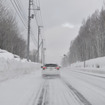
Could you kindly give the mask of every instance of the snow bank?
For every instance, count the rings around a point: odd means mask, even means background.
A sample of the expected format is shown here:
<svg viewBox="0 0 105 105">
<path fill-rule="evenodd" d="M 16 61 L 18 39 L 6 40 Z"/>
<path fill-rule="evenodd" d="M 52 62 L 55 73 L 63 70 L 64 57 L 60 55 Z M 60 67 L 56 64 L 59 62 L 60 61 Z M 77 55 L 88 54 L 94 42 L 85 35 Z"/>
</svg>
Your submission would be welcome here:
<svg viewBox="0 0 105 105">
<path fill-rule="evenodd" d="M 99 75 L 100 73 L 100 75 L 104 75 L 105 77 L 105 57 L 99 57 L 101 58 L 92 59 L 85 61 L 85 69 L 84 66 L 84 62 L 77 62 L 73 64 L 72 63 L 70 68 L 74 68 L 72 69 L 82 71 L 85 72 L 83 71 L 90 73 L 95 73 Z"/>
<path fill-rule="evenodd" d="M 98 58 L 92 59 L 85 61 L 85 67 L 88 68 L 105 68 L 105 57 L 102 57 Z M 77 62 L 73 64 L 71 64 L 71 67 L 84 67 L 84 62 Z"/>
<path fill-rule="evenodd" d="M 0 81 L 3 80 L 17 76 L 23 74 L 32 72 L 36 70 L 40 70 L 39 69 L 41 65 L 41 64 L 36 63 L 32 62 L 28 62 L 26 59 L 22 59 L 18 56 L 8 52 L 4 50 L 1 50 L 0 48 Z"/>
</svg>

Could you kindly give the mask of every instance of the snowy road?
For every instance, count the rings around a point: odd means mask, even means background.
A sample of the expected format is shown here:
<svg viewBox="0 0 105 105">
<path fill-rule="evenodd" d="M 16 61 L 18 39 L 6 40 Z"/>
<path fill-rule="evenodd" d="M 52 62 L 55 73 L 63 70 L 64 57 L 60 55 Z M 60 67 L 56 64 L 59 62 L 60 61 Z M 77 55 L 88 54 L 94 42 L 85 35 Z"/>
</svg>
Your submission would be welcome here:
<svg viewBox="0 0 105 105">
<path fill-rule="evenodd" d="M 80 72 L 73 70 L 69 70 L 65 69 L 61 71 L 61 77 L 48 77 L 50 76 L 43 78 L 41 76 L 41 72 L 40 70 L 36 71 L 33 73 L 27 74 L 23 76 L 17 77 L 0 83 L 0 105 L 105 105 L 105 78 L 101 76 L 91 75 L 84 72 Z"/>
</svg>

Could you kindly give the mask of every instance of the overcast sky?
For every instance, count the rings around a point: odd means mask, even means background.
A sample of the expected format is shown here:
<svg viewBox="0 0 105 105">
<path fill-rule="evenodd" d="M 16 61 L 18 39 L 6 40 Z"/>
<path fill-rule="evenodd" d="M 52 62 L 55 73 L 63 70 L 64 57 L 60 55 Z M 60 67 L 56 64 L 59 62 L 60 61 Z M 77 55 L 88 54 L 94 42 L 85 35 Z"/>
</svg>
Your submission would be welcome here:
<svg viewBox="0 0 105 105">
<path fill-rule="evenodd" d="M 84 19 L 85 19 L 89 16 L 96 10 L 98 9 L 99 10 L 102 8 L 103 4 L 104 1 L 102 0 L 40 0 L 41 10 L 42 15 L 43 19 L 44 27 L 44 33 L 41 34 L 43 34 L 45 39 L 46 55 L 46 62 L 49 63 L 53 62 L 56 63 L 60 63 L 62 58 L 65 53 L 66 55 L 69 50 L 71 40 L 73 40 L 78 34 L 79 29 L 83 20 Z M 27 10 L 28 4 L 28 0 L 19 0 L 24 4 L 22 4 L 27 12 L 28 8 Z M 37 0 L 33 0 L 35 1 Z M 35 30 L 35 27 L 34 28 Z"/>
<path fill-rule="evenodd" d="M 73 40 L 78 34 L 79 28 L 83 20 L 84 19 L 85 19 L 90 15 L 96 10 L 98 9 L 99 10 L 102 8 L 103 4 L 103 0 L 40 0 L 42 13 L 43 20 L 45 28 L 45 32 L 44 34 L 46 42 L 45 44 L 46 46 L 46 61 L 49 62 L 55 62 L 60 63 L 61 59 L 65 53 L 66 55 L 69 50 L 71 40 Z"/>
</svg>

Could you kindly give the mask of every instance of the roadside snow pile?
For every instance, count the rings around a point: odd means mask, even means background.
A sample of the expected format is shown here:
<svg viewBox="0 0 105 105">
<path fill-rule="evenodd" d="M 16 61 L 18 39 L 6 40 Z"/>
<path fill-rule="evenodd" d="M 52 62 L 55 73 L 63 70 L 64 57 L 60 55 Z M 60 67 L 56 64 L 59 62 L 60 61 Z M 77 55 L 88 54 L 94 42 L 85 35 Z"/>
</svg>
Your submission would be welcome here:
<svg viewBox="0 0 105 105">
<path fill-rule="evenodd" d="M 0 49 L 0 61 L 1 59 L 8 60 L 15 60 L 24 62 L 28 61 L 26 59 L 22 59 L 17 55 L 11 53 L 5 50 Z"/>
<path fill-rule="evenodd" d="M 18 56 L 4 50 L 1 50 L 0 48 L 0 81 L 10 78 L 23 74 L 29 73 L 36 70 L 39 70 L 40 66 L 41 65 L 33 62 L 29 62 L 25 59 L 22 59 Z"/>
<path fill-rule="evenodd" d="M 98 58 L 85 61 L 85 69 L 84 66 L 84 62 L 79 62 L 72 64 L 71 63 L 71 68 L 76 68 L 74 69 L 78 68 L 78 70 L 83 71 L 90 73 L 97 73 L 103 75 L 105 75 L 105 57 L 102 57 Z"/>
<path fill-rule="evenodd" d="M 0 48 L 0 59 L 13 59 L 14 57 L 14 55 L 13 54 L 8 52 L 4 50 L 1 50 Z"/>
<path fill-rule="evenodd" d="M 85 61 L 85 67 L 88 68 L 105 68 L 105 57 L 99 57 L 101 58 L 97 58 Z M 71 64 L 71 67 L 84 67 L 84 62 L 77 62 L 73 64 Z"/>
</svg>

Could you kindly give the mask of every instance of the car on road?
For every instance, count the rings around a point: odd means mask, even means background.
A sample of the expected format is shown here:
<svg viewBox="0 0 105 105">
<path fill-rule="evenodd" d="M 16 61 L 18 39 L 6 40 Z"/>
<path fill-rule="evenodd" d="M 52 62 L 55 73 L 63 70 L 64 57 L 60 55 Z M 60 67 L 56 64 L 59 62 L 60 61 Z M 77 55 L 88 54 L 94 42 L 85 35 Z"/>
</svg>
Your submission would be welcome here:
<svg viewBox="0 0 105 105">
<path fill-rule="evenodd" d="M 42 71 L 42 75 L 43 77 L 48 76 L 60 76 L 60 66 L 59 66 L 56 64 L 49 63 L 51 64 L 46 64 L 42 66 L 41 65 Z"/>
</svg>

